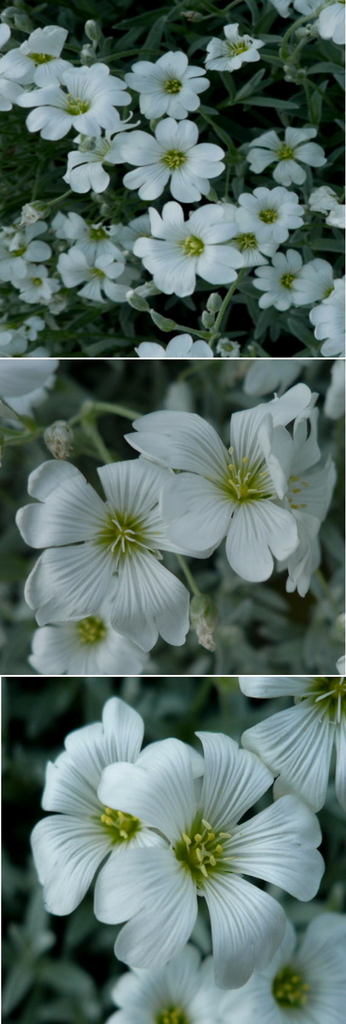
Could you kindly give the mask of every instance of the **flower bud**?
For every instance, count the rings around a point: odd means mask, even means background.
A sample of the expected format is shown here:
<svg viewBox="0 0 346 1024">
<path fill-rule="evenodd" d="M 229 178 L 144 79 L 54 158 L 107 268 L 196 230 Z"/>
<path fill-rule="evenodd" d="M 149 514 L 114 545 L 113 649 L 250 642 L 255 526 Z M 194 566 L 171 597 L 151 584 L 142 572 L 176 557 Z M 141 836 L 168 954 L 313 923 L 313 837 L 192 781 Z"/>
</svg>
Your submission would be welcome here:
<svg viewBox="0 0 346 1024">
<path fill-rule="evenodd" d="M 21 216 L 19 224 L 20 227 L 29 226 L 37 222 L 40 218 L 44 216 L 47 211 L 47 208 L 44 203 L 40 204 L 38 201 L 37 203 L 28 203 L 23 205 L 21 211 Z"/>
<path fill-rule="evenodd" d="M 202 313 L 201 319 L 202 321 L 202 325 L 207 328 L 211 328 L 214 325 L 215 317 L 214 313 L 209 312 L 205 309 Z"/>
<path fill-rule="evenodd" d="M 178 328 L 176 322 L 163 316 L 154 310 L 150 310 L 150 315 L 152 320 L 157 327 L 164 332 L 168 332 L 174 330 Z"/>
<path fill-rule="evenodd" d="M 210 312 L 216 313 L 220 310 L 222 303 L 221 296 L 217 293 L 211 293 L 208 298 L 206 305 L 207 310 Z"/>
<path fill-rule="evenodd" d="M 99 43 L 101 36 L 101 31 L 100 27 L 96 21 L 92 19 L 86 21 L 84 28 L 85 34 L 89 40 L 93 43 Z"/>
<path fill-rule="evenodd" d="M 215 651 L 216 647 L 214 636 L 214 631 L 216 624 L 216 609 L 212 599 L 203 595 L 198 596 L 194 596 L 191 601 L 190 609 L 191 627 L 195 630 L 200 645 L 209 651 Z"/>
<path fill-rule="evenodd" d="M 44 432 L 43 438 L 47 447 L 55 459 L 68 459 L 72 453 L 74 448 L 74 437 L 72 429 L 66 421 L 62 420 L 58 420 L 51 424 Z"/>
<path fill-rule="evenodd" d="M 137 293 L 135 289 L 129 289 L 126 295 L 126 299 L 129 305 L 133 308 L 138 311 L 150 311 L 149 305 L 145 298 Z"/>
</svg>

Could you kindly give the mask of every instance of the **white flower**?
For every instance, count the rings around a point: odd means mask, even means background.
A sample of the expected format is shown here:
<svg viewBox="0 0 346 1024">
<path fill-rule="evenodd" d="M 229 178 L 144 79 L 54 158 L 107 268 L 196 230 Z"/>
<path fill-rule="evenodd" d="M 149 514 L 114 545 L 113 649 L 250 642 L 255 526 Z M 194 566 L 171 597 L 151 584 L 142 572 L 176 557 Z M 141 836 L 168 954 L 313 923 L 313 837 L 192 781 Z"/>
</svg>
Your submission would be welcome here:
<svg viewBox="0 0 346 1024">
<path fill-rule="evenodd" d="M 282 394 L 297 378 L 300 374 L 303 366 L 309 364 L 310 360 L 291 360 L 277 359 L 269 359 L 254 360 L 247 373 L 244 382 L 244 390 L 247 395 L 262 395 L 273 392 Z"/>
<path fill-rule="evenodd" d="M 111 991 L 113 1001 L 121 1009 L 108 1019 L 107 1024 L 154 1024 L 158 1021 L 163 1024 L 210 1024 L 210 1020 L 216 1021 L 217 1007 L 221 992 L 216 988 L 212 975 L 212 961 L 210 957 L 201 964 L 199 954 L 195 948 L 189 945 L 164 968 L 152 968 L 145 970 L 135 970 L 122 975 Z"/>
<path fill-rule="evenodd" d="M 270 0 L 271 3 L 275 8 L 280 15 L 280 16 L 285 18 L 289 16 L 290 10 L 289 10 L 292 0 Z"/>
<path fill-rule="evenodd" d="M 26 277 L 28 270 L 27 263 L 38 263 L 49 258 L 51 254 L 51 247 L 45 242 L 37 239 L 48 229 L 45 221 L 38 220 L 36 223 L 20 228 L 13 226 L 3 229 L 0 236 L 0 280 L 7 281 L 20 280 Z"/>
<path fill-rule="evenodd" d="M 47 306 L 51 301 L 53 294 L 59 290 L 59 284 L 57 280 L 48 276 L 48 269 L 43 265 L 37 264 L 32 267 L 29 263 L 25 277 L 14 280 L 13 284 L 19 291 L 19 298 L 24 302 L 31 304 L 41 303 Z"/>
<path fill-rule="evenodd" d="M 331 187 L 323 185 L 313 190 L 310 194 L 307 203 L 309 209 L 314 212 L 320 212 L 326 214 L 330 212 L 338 203 L 338 197 L 335 191 Z"/>
<path fill-rule="evenodd" d="M 240 347 L 239 343 L 231 339 L 225 337 L 223 338 L 219 338 L 216 345 L 216 351 L 218 355 L 222 358 L 237 358 L 240 354 Z"/>
<path fill-rule="evenodd" d="M 290 1019 L 296 1024 L 343 1024 L 346 994 L 345 978 L 346 974 L 345 946 L 346 940 L 346 915 L 325 912 L 312 919 L 297 947 L 297 938 L 293 926 L 287 920 L 285 934 L 269 966 L 260 971 L 256 971 L 246 985 L 235 993 L 225 994 L 221 1000 L 221 1020 L 225 1022 L 237 1021 L 241 1024 L 253 1024 L 254 1019 L 259 1024 L 287 1024 Z"/>
<path fill-rule="evenodd" d="M 192 413 L 158 412 L 143 417 L 134 423 L 138 433 L 127 435 L 127 440 L 142 453 L 182 472 L 165 484 L 160 502 L 171 540 L 204 554 L 213 551 L 226 536 L 226 554 L 231 567 L 242 577 L 251 581 L 265 580 L 272 574 L 274 563 L 273 556 L 283 559 L 296 549 L 298 541 L 297 528 L 293 514 L 281 504 L 288 485 L 284 467 L 292 444 L 291 437 L 282 427 L 298 415 L 306 415 L 310 406 L 311 392 L 304 384 L 298 384 L 280 398 L 246 411 L 233 414 L 230 425 L 230 449 L 226 448 L 212 426 L 200 417 Z"/>
<path fill-rule="evenodd" d="M 310 311 L 309 316 L 310 320 L 314 327 L 314 332 L 316 339 L 324 341 L 321 347 L 321 355 L 329 357 L 345 355 L 345 329 L 344 325 L 345 315 L 345 279 L 338 279 L 334 281 L 334 288 L 330 295 Z"/>
<path fill-rule="evenodd" d="M 310 261 L 303 266 L 299 275 L 294 283 L 294 305 L 299 306 L 313 303 L 325 299 L 334 289 L 333 269 L 330 263 L 326 260 L 317 258 Z"/>
<path fill-rule="evenodd" d="M 23 321 L 19 328 L 15 328 L 10 324 L 6 324 L 4 321 L 0 322 L 0 354 L 8 356 L 22 355 L 26 350 L 28 345 L 28 341 L 35 340 L 39 332 L 45 328 L 45 324 L 41 317 L 32 316 Z"/>
<path fill-rule="evenodd" d="M 235 266 L 253 266 L 267 263 L 266 256 L 272 256 L 277 246 L 274 238 L 268 239 L 263 227 L 259 221 L 255 222 L 252 213 L 243 207 L 230 211 L 228 209 L 228 204 L 220 208 L 224 210 L 224 218 L 230 213 L 231 219 L 229 226 L 230 250 Z"/>
<path fill-rule="evenodd" d="M 97 791 L 103 768 L 117 761 L 136 761 L 140 753 L 144 727 L 140 715 L 121 700 L 115 697 L 107 701 L 103 710 L 102 721 L 77 729 L 65 738 L 65 751 L 53 762 L 48 762 L 42 802 L 44 810 L 58 812 L 40 821 L 34 828 L 31 839 L 34 859 L 40 881 L 44 888 L 45 904 L 48 911 L 58 915 L 70 914 L 82 900 L 101 864 L 108 856 L 115 869 L 126 861 L 130 848 L 138 848 L 158 841 L 158 837 L 149 832 L 138 819 L 103 805 L 98 798 Z"/>
<path fill-rule="evenodd" d="M 212 284 L 230 283 L 237 277 L 234 267 L 242 265 L 241 255 L 228 245 L 224 244 L 230 236 L 230 224 L 222 206 L 215 204 L 204 204 L 191 214 L 185 223 L 182 207 L 177 202 L 169 202 L 164 205 L 161 216 L 153 207 L 149 209 L 151 231 L 155 238 L 139 237 L 133 247 L 133 252 L 142 259 L 144 266 L 152 273 L 155 284 L 163 293 L 185 296 L 193 293 L 196 283 L 196 274 Z"/>
<path fill-rule="evenodd" d="M 16 101 L 22 90 L 21 86 L 7 77 L 6 72 L 7 59 L 10 54 L 6 54 L 0 58 L 0 111 L 7 111 L 12 109 L 12 105 Z M 6 44 L 10 37 L 11 33 L 8 25 L 1 23 L 0 26 L 0 49 Z"/>
<path fill-rule="evenodd" d="M 133 219 L 126 225 L 118 223 L 114 226 L 116 229 L 118 239 L 124 248 L 131 252 L 133 251 L 134 242 L 140 237 L 146 235 L 150 237 L 151 233 L 149 213 L 145 213 Z M 148 282 L 145 287 L 148 287 Z"/>
<path fill-rule="evenodd" d="M 130 189 L 137 189 L 141 199 L 148 200 L 156 199 L 161 194 L 168 183 L 172 196 L 182 202 L 196 202 L 210 191 L 209 179 L 220 175 L 226 166 L 221 161 L 225 154 L 219 146 L 207 143 L 197 145 L 199 132 L 196 125 L 188 120 L 178 122 L 172 118 L 165 118 L 159 122 L 155 130 L 155 138 L 144 131 L 135 131 L 121 139 L 121 152 L 123 161 L 134 165 L 137 169 L 129 172 L 123 178 L 124 185 Z"/>
<path fill-rule="evenodd" d="M 73 191 L 83 194 L 91 190 L 97 193 L 101 193 L 108 187 L 110 180 L 110 175 L 104 168 L 104 164 L 112 166 L 122 162 L 120 151 L 118 135 L 114 133 L 114 128 L 112 132 L 107 131 L 101 138 L 89 138 L 82 135 L 78 136 L 79 149 L 68 153 L 67 170 L 63 178 Z M 117 132 L 123 132 L 132 126 L 120 121 L 117 127 Z"/>
<path fill-rule="evenodd" d="M 330 4 L 321 11 L 319 15 L 317 25 L 320 36 L 324 39 L 331 39 L 335 44 L 345 45 L 345 0 L 341 0 L 341 2 L 337 2 Z"/>
<path fill-rule="evenodd" d="M 133 967 L 161 966 L 182 950 L 190 935 L 197 917 L 197 896 L 205 898 L 210 916 L 216 983 L 226 987 L 238 987 L 245 983 L 255 968 L 268 963 L 283 935 L 285 918 L 281 907 L 269 894 L 245 880 L 242 875 L 263 879 L 288 891 L 298 899 L 308 900 L 316 893 L 323 869 L 322 858 L 315 848 L 321 839 L 317 820 L 304 803 L 291 796 L 284 797 L 240 825 L 240 819 L 271 785 L 272 775 L 256 757 L 239 749 L 237 744 L 224 734 L 198 733 L 204 749 L 204 775 L 201 783 L 194 781 L 189 752 L 173 739 L 161 742 L 156 767 L 154 750 L 147 772 L 137 765 L 112 765 L 103 772 L 98 792 L 101 801 L 111 807 L 115 792 L 121 792 L 121 807 L 158 831 L 167 840 L 164 848 L 128 852 L 125 870 L 114 871 L 108 863 L 95 887 L 95 916 L 108 924 L 130 919 L 116 939 L 115 954 Z M 118 908 L 119 894 L 123 897 L 122 915 Z"/>
<path fill-rule="evenodd" d="M 66 288 L 75 288 L 83 282 L 87 282 L 83 287 L 78 289 L 77 294 L 85 298 L 99 302 L 105 302 L 105 297 L 113 301 L 126 301 L 127 285 L 114 283 L 115 279 L 121 276 L 125 267 L 122 253 L 113 246 L 113 251 L 87 259 L 85 252 L 78 246 L 73 246 L 68 253 L 62 253 L 58 260 L 58 269 Z M 115 254 L 119 259 L 114 259 Z"/>
<path fill-rule="evenodd" d="M 159 496 L 163 484 L 169 475 L 168 471 L 140 460 L 131 460 L 101 467 L 98 471 L 106 496 L 104 502 L 72 463 L 53 460 L 42 464 L 29 476 L 28 491 L 38 501 L 17 511 L 17 524 L 24 539 L 35 548 L 47 547 L 26 581 L 25 595 L 29 606 L 35 609 L 39 625 L 80 619 L 98 614 L 106 601 L 112 627 L 148 650 L 155 644 L 159 634 L 170 644 L 183 645 L 188 628 L 189 595 L 182 583 L 160 563 L 158 550 L 178 550 L 167 538 L 158 507 Z"/>
<path fill-rule="evenodd" d="M 255 272 L 256 276 L 253 280 L 253 286 L 263 292 L 259 299 L 259 306 L 264 309 L 273 306 L 280 311 L 287 310 L 290 306 L 300 304 L 295 301 L 298 296 L 297 285 L 299 281 L 303 266 L 301 254 L 296 250 L 288 249 L 285 253 L 277 252 L 272 257 L 272 266 L 259 267 Z M 301 299 L 304 295 L 304 291 L 299 293 Z"/>
<path fill-rule="evenodd" d="M 33 415 L 33 407 L 44 401 L 47 396 L 46 388 L 51 388 L 55 382 L 55 374 L 59 365 L 59 361 L 55 359 L 39 359 L 35 358 L 30 362 L 26 360 L 20 362 L 4 359 L 0 359 L 0 395 L 8 405 L 21 415 Z"/>
<path fill-rule="evenodd" d="M 43 138 L 53 141 L 60 139 L 67 134 L 72 126 L 77 131 L 90 136 L 99 136 L 101 127 L 114 132 L 118 129 L 120 122 L 119 114 L 115 107 L 125 105 L 131 100 L 129 95 L 125 90 L 125 84 L 118 78 L 110 75 L 108 67 L 100 62 L 88 67 L 84 66 L 64 72 L 61 77 L 61 85 L 53 84 L 21 94 L 18 102 L 20 106 L 36 108 L 28 115 L 26 122 L 29 132 L 39 131 Z"/>
<path fill-rule="evenodd" d="M 132 66 L 132 71 L 125 76 L 126 84 L 132 89 L 140 93 L 140 110 L 147 118 L 159 118 L 166 114 L 179 120 L 185 118 L 189 112 L 197 110 L 200 104 L 199 94 L 207 89 L 209 85 L 208 79 L 204 78 L 205 69 L 188 64 L 188 59 L 182 51 L 169 51 L 158 59 L 155 63 L 147 61 L 139 61 Z"/>
<path fill-rule="evenodd" d="M 56 25 L 49 25 L 42 28 L 35 29 L 21 45 L 9 51 L 6 55 L 6 76 L 12 79 L 29 84 L 33 82 L 40 87 L 59 81 L 63 72 L 72 68 L 70 62 L 59 58 L 68 34 L 67 30 Z"/>
<path fill-rule="evenodd" d="M 208 42 L 207 49 L 207 55 L 205 62 L 207 70 L 232 71 L 237 70 L 244 62 L 257 62 L 260 58 L 258 51 L 264 44 L 263 40 L 256 39 L 248 35 L 241 35 L 238 30 L 238 23 L 234 23 L 224 26 L 223 31 L 226 38 L 225 41 L 214 37 Z"/>
<path fill-rule="evenodd" d="M 295 706 L 271 716 L 243 733 L 242 742 L 244 746 L 257 754 L 279 779 L 276 785 L 279 793 L 286 791 L 298 793 L 314 810 L 318 810 L 325 804 L 333 747 L 335 742 L 336 750 L 336 796 L 346 810 L 346 680 L 342 677 L 244 677 L 239 679 L 241 690 L 248 696 L 262 698 L 291 695 L 295 697 Z"/>
<path fill-rule="evenodd" d="M 111 255 L 113 259 L 117 257 L 123 262 L 123 254 L 113 242 L 113 236 L 117 234 L 115 226 L 107 227 L 101 223 L 88 224 L 79 214 L 70 211 L 66 216 L 60 212 L 53 218 L 52 227 L 56 236 L 65 240 L 71 244 L 76 243 L 79 250 L 83 252 L 87 259 L 92 262 L 97 256 Z"/>
<path fill-rule="evenodd" d="M 328 226 L 337 227 L 345 231 L 346 223 L 346 208 L 345 204 L 337 203 L 331 210 L 326 218 L 326 223 Z"/>
<path fill-rule="evenodd" d="M 213 352 L 209 345 L 204 341 L 200 340 L 194 342 L 191 336 L 187 334 L 182 334 L 171 339 L 166 347 L 154 342 L 145 342 L 140 344 L 135 350 L 140 358 L 170 358 L 174 359 L 189 358 L 213 358 Z"/>
<path fill-rule="evenodd" d="M 337 419 L 345 414 L 345 366 L 343 360 L 336 360 L 331 367 L 331 379 L 326 394 L 324 406 L 324 412 L 326 416 L 332 419 Z"/>
<path fill-rule="evenodd" d="M 77 622 L 63 623 L 39 628 L 34 634 L 32 644 L 32 654 L 28 661 L 39 674 L 48 675 L 128 675 L 142 673 L 146 662 L 146 656 L 136 644 L 113 629 L 107 615 L 89 616 Z"/>
<path fill-rule="evenodd" d="M 253 193 L 242 193 L 238 200 L 240 206 L 246 210 L 252 219 L 255 231 L 263 242 L 273 242 L 276 247 L 288 239 L 289 231 L 302 226 L 304 219 L 304 208 L 300 206 L 297 194 L 282 187 L 277 187 L 270 189 L 263 187 L 255 188 Z"/>
<path fill-rule="evenodd" d="M 250 163 L 250 169 L 255 173 L 260 173 L 272 163 L 276 163 L 273 173 L 273 178 L 281 185 L 288 186 L 292 183 L 301 184 L 306 180 L 306 173 L 301 163 L 314 167 L 322 167 L 326 161 L 322 147 L 309 141 L 317 136 L 316 128 L 309 127 L 301 129 L 286 127 L 284 141 L 282 142 L 276 132 L 272 130 L 264 133 L 250 143 L 247 159 Z"/>
</svg>

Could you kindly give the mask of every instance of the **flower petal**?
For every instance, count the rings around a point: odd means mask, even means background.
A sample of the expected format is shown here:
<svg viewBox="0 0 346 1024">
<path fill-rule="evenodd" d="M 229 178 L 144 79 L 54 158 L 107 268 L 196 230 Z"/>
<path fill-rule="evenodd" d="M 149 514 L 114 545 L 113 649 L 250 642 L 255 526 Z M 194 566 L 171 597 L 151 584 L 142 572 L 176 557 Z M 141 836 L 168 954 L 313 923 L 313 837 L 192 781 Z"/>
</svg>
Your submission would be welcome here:
<svg viewBox="0 0 346 1024">
<path fill-rule="evenodd" d="M 88 889 L 99 866 L 112 847 L 111 841 L 97 823 L 60 814 L 47 817 L 37 824 L 32 833 L 31 840 L 34 859 L 39 878 L 45 889 L 45 906 L 49 912 L 60 916 L 70 913 L 78 906 Z"/>
<path fill-rule="evenodd" d="M 222 830 L 233 826 L 243 815 L 266 791 L 273 782 L 273 776 L 257 757 L 247 755 L 246 751 L 241 750 L 236 742 L 222 733 L 197 732 L 203 746 L 205 765 L 201 801 L 206 819 L 210 821 L 214 829 Z"/>
<path fill-rule="evenodd" d="M 270 895 L 240 878 L 230 874 L 210 879 L 205 893 L 211 921 L 212 937 L 216 982 L 220 986 L 226 988 L 237 988 L 245 984 L 255 969 L 265 965 L 272 957 L 283 936 L 285 928 L 285 916 L 282 908 Z"/>
</svg>

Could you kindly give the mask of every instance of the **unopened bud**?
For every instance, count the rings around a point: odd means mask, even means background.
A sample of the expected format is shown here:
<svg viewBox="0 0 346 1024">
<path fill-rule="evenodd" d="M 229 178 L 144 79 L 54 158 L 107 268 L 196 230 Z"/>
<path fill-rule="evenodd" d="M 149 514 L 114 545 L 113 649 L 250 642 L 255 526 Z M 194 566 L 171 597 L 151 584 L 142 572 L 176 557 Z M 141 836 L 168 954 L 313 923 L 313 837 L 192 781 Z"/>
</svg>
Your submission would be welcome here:
<svg viewBox="0 0 346 1024">
<path fill-rule="evenodd" d="M 151 318 L 154 323 L 160 330 L 164 332 L 168 332 L 174 330 L 178 328 L 176 322 L 163 316 L 154 310 L 150 310 L 150 314 Z"/>
<path fill-rule="evenodd" d="M 19 224 L 20 227 L 25 226 L 29 226 L 35 223 L 49 211 L 47 207 L 43 202 L 42 204 L 38 203 L 30 203 L 24 204 L 21 210 L 21 216 Z"/>
<path fill-rule="evenodd" d="M 9 6 L 2 11 L 1 16 L 1 20 L 10 26 L 25 32 L 31 32 L 33 28 L 32 22 L 28 16 L 23 10 L 18 10 L 17 6 Z"/>
<path fill-rule="evenodd" d="M 216 609 L 212 599 L 203 595 L 198 596 L 194 596 L 191 601 L 190 610 L 191 626 L 195 631 L 200 645 L 209 651 L 215 651 L 216 647 L 214 636 L 214 632 L 216 624 Z"/>
<path fill-rule="evenodd" d="M 203 17 L 204 16 L 197 11 L 191 10 L 185 10 L 187 11 L 182 11 L 182 15 L 187 21 L 196 22 L 201 21 Z"/>
<path fill-rule="evenodd" d="M 202 321 L 202 325 L 207 328 L 211 328 L 214 324 L 215 318 L 215 314 L 207 311 L 208 310 L 204 310 L 202 313 L 201 319 Z"/>
<path fill-rule="evenodd" d="M 101 30 L 99 25 L 94 19 L 90 19 L 86 21 L 84 28 L 85 34 L 89 40 L 93 43 L 98 43 L 101 37 Z"/>
<path fill-rule="evenodd" d="M 68 459 L 72 453 L 74 448 L 74 437 L 72 429 L 66 421 L 62 420 L 58 420 L 51 424 L 44 432 L 43 438 L 47 447 L 55 459 Z"/>
<path fill-rule="evenodd" d="M 137 293 L 135 289 L 129 289 L 126 295 L 126 299 L 129 305 L 133 308 L 138 311 L 150 311 L 150 307 L 148 303 L 145 298 Z"/>
<path fill-rule="evenodd" d="M 83 65 L 87 65 L 92 64 L 95 60 L 95 50 L 93 45 L 89 43 L 83 45 L 80 51 L 80 60 Z"/>
<path fill-rule="evenodd" d="M 222 301 L 221 296 L 217 293 L 211 293 L 208 298 L 207 302 L 206 307 L 209 312 L 217 313 L 221 309 Z"/>
</svg>

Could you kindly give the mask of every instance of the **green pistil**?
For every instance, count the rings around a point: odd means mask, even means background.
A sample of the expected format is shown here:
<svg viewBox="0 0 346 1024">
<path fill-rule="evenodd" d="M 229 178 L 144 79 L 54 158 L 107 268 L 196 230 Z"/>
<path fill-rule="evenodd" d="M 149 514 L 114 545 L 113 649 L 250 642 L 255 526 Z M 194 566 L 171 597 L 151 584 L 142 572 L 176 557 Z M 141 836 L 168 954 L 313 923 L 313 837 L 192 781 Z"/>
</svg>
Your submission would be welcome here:
<svg viewBox="0 0 346 1024">
<path fill-rule="evenodd" d="M 108 238 L 107 232 L 105 228 L 101 227 L 97 227 L 89 226 L 89 238 L 94 241 L 99 241 Z"/>
<path fill-rule="evenodd" d="M 203 241 L 199 238 L 193 235 L 186 238 L 181 244 L 183 251 L 186 256 L 199 257 L 203 253 L 205 246 Z"/>
<path fill-rule="evenodd" d="M 280 280 L 281 285 L 287 289 L 291 289 L 293 283 L 296 278 L 296 275 L 288 272 L 282 276 Z"/>
<path fill-rule="evenodd" d="M 322 715 L 326 715 L 329 719 L 335 723 L 340 724 L 342 717 L 346 716 L 346 681 L 345 677 L 317 677 L 308 685 L 306 693 L 303 694 L 301 699 L 307 698 L 315 707 L 319 709 Z"/>
<path fill-rule="evenodd" d="M 284 143 L 280 147 L 277 152 L 277 159 L 282 160 L 293 159 L 295 155 L 294 149 L 290 146 Z"/>
<path fill-rule="evenodd" d="M 278 218 L 278 214 L 277 210 L 270 208 L 264 209 L 260 211 L 259 218 L 264 223 L 270 224 L 275 223 Z"/>
<path fill-rule="evenodd" d="M 267 470 L 264 463 L 261 461 L 250 463 L 249 458 L 245 456 L 238 462 L 232 460 L 228 465 L 228 470 L 227 475 L 221 487 L 228 498 L 237 503 L 247 503 L 255 501 L 269 499 L 273 497 L 271 481 Z M 230 454 L 233 455 L 233 449 L 229 448 Z"/>
<path fill-rule="evenodd" d="M 162 156 L 161 161 L 170 168 L 168 169 L 175 170 L 179 168 L 186 163 L 187 158 L 185 153 L 177 150 L 172 150 L 168 151 Z"/>
<path fill-rule="evenodd" d="M 92 271 L 92 276 L 95 277 L 102 279 L 104 279 L 106 276 L 105 272 L 101 269 L 96 267 L 94 267 Z"/>
<path fill-rule="evenodd" d="M 209 822 L 198 815 L 192 825 L 189 833 L 183 833 L 174 850 L 176 858 L 189 873 L 194 881 L 200 888 L 211 875 L 224 872 L 227 868 L 227 864 L 230 859 L 224 855 L 225 840 L 230 838 L 229 833 L 215 832 Z"/>
<path fill-rule="evenodd" d="M 241 54 L 245 52 L 249 49 L 248 45 L 244 42 L 233 43 L 231 42 L 227 42 L 227 48 L 230 56 L 236 56 Z"/>
<path fill-rule="evenodd" d="M 323 299 L 325 299 L 329 297 L 332 293 L 334 290 L 334 286 L 332 286 L 327 288 L 323 296 Z"/>
<path fill-rule="evenodd" d="M 189 1020 L 183 1010 L 179 1007 L 169 1006 L 161 1011 L 155 1019 L 155 1024 L 190 1024 Z"/>
<path fill-rule="evenodd" d="M 146 532 L 144 522 L 131 514 L 125 512 L 116 511 L 110 512 L 103 528 L 98 535 L 98 543 L 109 549 L 115 561 L 116 569 L 119 563 L 127 558 L 131 557 L 143 549 L 155 552 L 151 545 Z"/>
<path fill-rule="evenodd" d="M 35 64 L 40 65 L 50 62 L 54 59 L 52 55 L 41 53 L 30 53 L 25 56 L 30 58 Z"/>
<path fill-rule="evenodd" d="M 78 115 L 86 113 L 90 109 L 90 102 L 82 99 L 73 97 L 70 93 L 67 96 L 67 103 L 65 109 L 68 114 L 73 115 Z"/>
<path fill-rule="evenodd" d="M 9 253 L 11 258 L 16 257 L 20 257 L 26 252 L 27 246 L 25 245 Z"/>
<path fill-rule="evenodd" d="M 107 832 L 114 845 L 130 841 L 140 831 L 141 827 L 139 819 L 131 815 L 118 810 L 112 809 L 105 806 L 103 812 L 100 817 L 101 824 Z"/>
<path fill-rule="evenodd" d="M 287 966 L 280 970 L 273 981 L 272 992 L 275 999 L 280 1006 L 289 1009 L 303 1008 L 307 1003 L 310 986 L 304 982 L 303 977 L 296 972 L 294 968 Z"/>
<path fill-rule="evenodd" d="M 89 616 L 76 624 L 76 628 L 81 644 L 91 645 L 98 644 L 103 639 L 104 639 L 107 633 L 107 628 L 102 619 L 96 616 Z"/>
<path fill-rule="evenodd" d="M 164 89 L 166 93 L 171 94 L 176 94 L 180 92 L 182 88 L 182 82 L 176 79 L 169 79 L 164 82 Z"/>
<path fill-rule="evenodd" d="M 258 247 L 256 236 L 252 233 L 244 233 L 235 237 L 234 240 L 237 244 L 240 251 L 244 251 L 254 249 Z"/>
<path fill-rule="evenodd" d="M 35 277 L 31 279 L 32 284 L 36 286 L 38 286 L 42 284 L 42 278 L 38 277 Z"/>
</svg>

